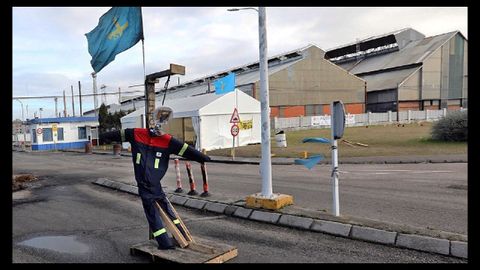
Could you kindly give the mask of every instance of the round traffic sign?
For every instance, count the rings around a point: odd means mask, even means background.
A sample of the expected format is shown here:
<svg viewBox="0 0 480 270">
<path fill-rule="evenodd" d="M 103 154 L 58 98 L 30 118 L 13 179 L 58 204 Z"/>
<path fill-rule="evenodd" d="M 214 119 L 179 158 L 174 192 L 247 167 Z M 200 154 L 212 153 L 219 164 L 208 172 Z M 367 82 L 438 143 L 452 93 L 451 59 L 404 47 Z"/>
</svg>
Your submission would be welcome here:
<svg viewBox="0 0 480 270">
<path fill-rule="evenodd" d="M 36 134 L 42 134 L 42 130 L 43 132 L 42 128 L 37 128 L 36 132 L 38 133 Z"/>
<path fill-rule="evenodd" d="M 231 130 L 231 135 L 235 137 L 236 136 L 238 135 L 239 131 L 239 126 L 237 124 L 233 124 L 235 125 L 232 125 Z"/>
</svg>

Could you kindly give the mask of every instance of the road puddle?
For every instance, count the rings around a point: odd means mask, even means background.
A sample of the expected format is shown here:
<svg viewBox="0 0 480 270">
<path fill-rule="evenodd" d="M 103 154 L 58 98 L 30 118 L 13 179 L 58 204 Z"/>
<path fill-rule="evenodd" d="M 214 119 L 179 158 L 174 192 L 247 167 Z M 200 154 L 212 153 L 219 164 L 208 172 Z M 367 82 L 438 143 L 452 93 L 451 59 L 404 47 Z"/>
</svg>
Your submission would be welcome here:
<svg viewBox="0 0 480 270">
<path fill-rule="evenodd" d="M 76 236 L 40 236 L 42 237 L 37 237 L 20 242 L 19 244 L 31 247 L 43 249 L 48 249 L 54 251 L 63 253 L 78 254 L 83 254 L 88 252 L 90 248 L 86 245 L 76 240 Z"/>
</svg>

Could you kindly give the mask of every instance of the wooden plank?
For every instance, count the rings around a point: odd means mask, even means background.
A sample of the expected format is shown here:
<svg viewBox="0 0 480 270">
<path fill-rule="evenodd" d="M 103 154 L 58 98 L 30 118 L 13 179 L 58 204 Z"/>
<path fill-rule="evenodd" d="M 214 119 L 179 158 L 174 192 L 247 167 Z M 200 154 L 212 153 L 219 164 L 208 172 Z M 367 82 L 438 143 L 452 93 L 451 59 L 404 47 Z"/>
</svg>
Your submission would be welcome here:
<svg viewBox="0 0 480 270">
<path fill-rule="evenodd" d="M 155 202 L 156 206 L 160 213 L 160 216 L 167 229 L 172 235 L 179 245 L 179 246 L 183 248 L 189 245 L 188 244 L 188 243 L 181 233 L 175 225 L 170 219 L 157 202 Z"/>
<path fill-rule="evenodd" d="M 171 203 L 168 199 L 167 197 L 166 199 L 168 202 L 175 215 L 180 222 L 180 225 L 181 227 L 184 231 L 186 235 L 185 238 L 188 242 L 195 242 L 189 231 L 185 225 L 183 221 L 180 217 Z"/>
<path fill-rule="evenodd" d="M 134 245 L 130 249 L 130 253 L 133 255 L 146 255 L 154 262 L 163 262 L 186 263 L 222 263 L 232 259 L 238 255 L 238 251 L 236 247 L 206 239 L 196 237 L 197 243 L 191 245 L 198 247 L 194 249 L 190 248 L 190 245 L 186 248 L 177 248 L 173 250 L 159 250 L 156 244 L 153 240 Z M 205 249 L 197 248 L 202 246 L 206 247 Z"/>
</svg>

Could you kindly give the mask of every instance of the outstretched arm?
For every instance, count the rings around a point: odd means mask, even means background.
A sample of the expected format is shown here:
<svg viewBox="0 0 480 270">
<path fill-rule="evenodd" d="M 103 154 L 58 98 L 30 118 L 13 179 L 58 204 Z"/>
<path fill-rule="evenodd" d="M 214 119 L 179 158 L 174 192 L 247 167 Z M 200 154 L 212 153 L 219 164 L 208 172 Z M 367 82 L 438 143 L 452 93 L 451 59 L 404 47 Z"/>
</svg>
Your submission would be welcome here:
<svg viewBox="0 0 480 270">
<path fill-rule="evenodd" d="M 210 157 L 195 149 L 189 145 L 178 140 L 172 137 L 170 141 L 169 149 L 173 155 L 174 154 L 175 154 L 183 157 L 189 160 L 193 160 L 199 162 L 199 163 L 203 163 L 211 160 Z"/>
<path fill-rule="evenodd" d="M 123 129 L 125 130 L 120 130 L 102 133 L 99 136 L 100 142 L 105 142 L 103 143 L 109 144 L 113 142 L 121 143 L 122 142 L 129 142 L 133 136 L 133 129 Z"/>
</svg>

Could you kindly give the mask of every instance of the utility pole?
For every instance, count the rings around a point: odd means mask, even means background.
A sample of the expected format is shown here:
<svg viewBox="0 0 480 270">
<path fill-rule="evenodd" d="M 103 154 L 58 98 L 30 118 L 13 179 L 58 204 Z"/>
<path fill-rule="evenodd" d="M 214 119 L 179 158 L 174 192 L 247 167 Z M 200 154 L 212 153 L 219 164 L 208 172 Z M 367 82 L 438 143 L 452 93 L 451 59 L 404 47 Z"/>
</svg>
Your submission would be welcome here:
<svg viewBox="0 0 480 270">
<path fill-rule="evenodd" d="M 262 159 L 261 160 L 262 190 L 261 192 L 263 196 L 268 198 L 272 196 L 272 186 L 271 163 L 270 131 L 269 102 L 269 92 L 268 73 L 267 50 L 266 16 L 266 12 L 265 7 L 259 7 L 258 11 L 259 15 L 259 39 L 260 59 L 259 66 L 260 70 L 261 110 L 261 139 L 262 143 L 261 152 Z"/>
<path fill-rule="evenodd" d="M 54 98 L 55 104 L 55 117 L 59 116 L 58 115 L 57 104 L 58 98 L 56 97 Z"/>
<path fill-rule="evenodd" d="M 261 157 L 260 170 L 262 181 L 261 193 L 250 195 L 246 198 L 246 205 L 249 207 L 258 207 L 270 209 L 278 209 L 286 205 L 293 204 L 293 196 L 282 194 L 274 194 L 272 186 L 271 157 L 270 134 L 270 115 L 269 94 L 268 71 L 267 42 L 266 15 L 266 11 L 265 7 L 259 7 L 258 9 L 249 7 L 250 8 L 236 8 L 226 10 L 228 11 L 237 11 L 247 9 L 252 9 L 258 12 L 259 46 L 259 60 L 260 82 L 261 121 Z M 274 202 L 274 206 L 272 206 L 272 201 Z"/>
<path fill-rule="evenodd" d="M 121 89 L 119 86 L 118 90 L 118 94 L 119 104 L 121 104 Z"/>
<path fill-rule="evenodd" d="M 22 149 L 25 150 L 26 138 L 26 133 L 25 126 L 26 126 L 24 122 L 25 120 L 24 115 L 24 111 L 23 102 L 20 101 L 22 100 L 17 99 L 18 102 L 20 102 L 22 110 L 22 117 L 21 121 L 22 129 L 24 140 L 23 139 Z M 17 143 L 18 141 L 18 134 L 17 136 Z"/>
<path fill-rule="evenodd" d="M 102 104 L 108 105 L 105 103 L 107 103 L 106 98 L 105 91 L 106 85 L 103 84 L 100 88 L 101 90 L 102 88 L 103 96 L 102 94 L 102 98 L 101 101 L 102 99 Z"/>
<path fill-rule="evenodd" d="M 26 106 L 26 118 L 28 119 L 29 116 L 28 111 L 28 103 Z"/>
<path fill-rule="evenodd" d="M 83 116 L 82 103 L 81 87 L 81 84 L 79 80 L 78 82 L 79 91 L 79 95 L 80 111 L 80 117 Z"/>
<path fill-rule="evenodd" d="M 75 117 L 75 111 L 74 100 L 74 96 L 73 85 L 71 85 L 72 101 L 72 109 L 73 115 L 71 116 Z"/>
<path fill-rule="evenodd" d="M 145 128 L 152 128 L 155 126 L 155 122 L 154 118 L 153 113 L 155 109 L 155 83 L 157 83 L 159 78 L 168 77 L 165 87 L 164 100 L 166 94 L 168 83 L 170 76 L 175 74 L 184 75 L 185 73 L 185 66 L 178 65 L 174 64 L 170 64 L 170 69 L 150 74 L 146 76 L 145 81 Z"/>
<path fill-rule="evenodd" d="M 65 90 L 63 90 L 63 96 L 64 110 L 64 117 L 67 117 L 66 104 Z"/>
</svg>

